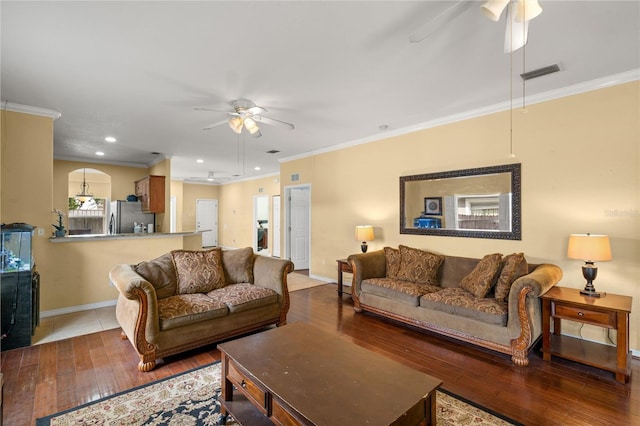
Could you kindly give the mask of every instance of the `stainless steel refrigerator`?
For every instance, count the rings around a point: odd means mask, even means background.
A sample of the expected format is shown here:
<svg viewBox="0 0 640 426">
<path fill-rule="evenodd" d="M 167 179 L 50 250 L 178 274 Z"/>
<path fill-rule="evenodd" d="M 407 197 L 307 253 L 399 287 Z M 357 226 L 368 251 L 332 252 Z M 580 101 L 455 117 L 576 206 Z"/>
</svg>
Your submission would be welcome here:
<svg viewBox="0 0 640 426">
<path fill-rule="evenodd" d="M 109 226 L 109 232 L 112 234 L 134 233 L 134 223 L 144 224 L 145 228 L 149 224 L 153 224 L 155 230 L 155 214 L 151 213 L 142 213 L 141 202 L 129 202 L 125 200 L 119 200 L 117 201 L 111 202 L 111 208 Z"/>
</svg>

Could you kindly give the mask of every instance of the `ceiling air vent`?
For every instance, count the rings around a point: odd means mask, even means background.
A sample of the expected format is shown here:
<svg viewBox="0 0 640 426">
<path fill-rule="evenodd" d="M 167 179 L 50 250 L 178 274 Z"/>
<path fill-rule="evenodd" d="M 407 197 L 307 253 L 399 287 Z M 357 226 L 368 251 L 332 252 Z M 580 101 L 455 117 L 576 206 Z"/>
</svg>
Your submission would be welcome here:
<svg viewBox="0 0 640 426">
<path fill-rule="evenodd" d="M 269 150 L 271 151 L 267 151 L 267 153 L 271 154 L 275 154 L 281 152 L 277 150 Z"/>
<path fill-rule="evenodd" d="M 520 74 L 521 78 L 526 81 L 532 79 L 560 71 L 560 67 L 556 64 L 548 66 Z"/>
</svg>

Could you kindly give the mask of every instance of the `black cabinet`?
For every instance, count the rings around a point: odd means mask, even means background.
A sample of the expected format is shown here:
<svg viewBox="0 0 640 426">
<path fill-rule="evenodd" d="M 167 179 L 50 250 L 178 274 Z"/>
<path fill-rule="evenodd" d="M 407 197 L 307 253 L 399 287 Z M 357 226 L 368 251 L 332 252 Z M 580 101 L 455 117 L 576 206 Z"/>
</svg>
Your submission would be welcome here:
<svg viewBox="0 0 640 426">
<path fill-rule="evenodd" d="M 39 275 L 35 269 L 32 254 L 32 244 L 33 226 L 25 224 L 11 224 L 1 226 L 0 266 L 1 336 L 0 347 L 2 351 L 31 345 L 31 338 L 39 321 Z"/>
</svg>

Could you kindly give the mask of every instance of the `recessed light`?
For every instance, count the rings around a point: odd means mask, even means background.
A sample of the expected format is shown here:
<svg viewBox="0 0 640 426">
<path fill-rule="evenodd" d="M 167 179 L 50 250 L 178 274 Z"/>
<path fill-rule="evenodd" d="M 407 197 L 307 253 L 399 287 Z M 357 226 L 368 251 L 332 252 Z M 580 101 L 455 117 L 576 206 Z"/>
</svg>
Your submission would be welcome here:
<svg viewBox="0 0 640 426">
<path fill-rule="evenodd" d="M 101 151 L 97 151 L 95 154 L 95 155 L 100 156 L 104 156 L 105 154 L 105 153 Z"/>
<path fill-rule="evenodd" d="M 113 143 L 117 141 L 115 137 L 110 136 L 106 136 L 108 137 L 105 137 L 105 141 L 111 143 Z"/>
<path fill-rule="evenodd" d="M 202 163 L 205 161 L 202 159 L 197 159 L 196 162 L 198 163 Z"/>
<path fill-rule="evenodd" d="M 257 166 L 253 169 L 257 171 L 261 170 L 262 169 L 258 166 Z"/>
</svg>

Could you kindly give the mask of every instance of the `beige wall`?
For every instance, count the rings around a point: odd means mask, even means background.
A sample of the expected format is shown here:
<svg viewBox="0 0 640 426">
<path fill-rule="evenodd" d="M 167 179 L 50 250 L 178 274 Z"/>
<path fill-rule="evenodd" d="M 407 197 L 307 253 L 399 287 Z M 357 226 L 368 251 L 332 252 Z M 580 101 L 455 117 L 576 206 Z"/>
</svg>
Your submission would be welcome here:
<svg viewBox="0 0 640 426">
<path fill-rule="evenodd" d="M 498 113 L 288 162 L 281 165 L 282 187 L 293 185 L 290 179 L 291 173 L 299 173 L 300 181 L 294 184 L 311 183 L 311 275 L 336 279 L 337 275 L 335 260 L 359 251 L 359 242 L 354 240 L 354 225 L 371 224 L 375 226 L 376 240 L 369 243 L 369 251 L 402 244 L 451 255 L 478 257 L 494 252 L 504 253 L 523 252 L 531 263 L 553 262 L 565 271 L 561 286 L 580 288 L 584 287 L 580 261 L 566 259 L 566 249 L 569 233 L 607 233 L 611 238 L 613 261 L 599 263 L 599 274 L 595 283 L 597 290 L 634 296 L 631 324 L 631 347 L 640 350 L 640 82 L 634 82 L 529 106 L 526 114 L 514 111 L 514 158 L 509 158 L 509 111 Z M 522 163 L 522 241 L 515 241 L 399 234 L 399 176 L 511 163 Z M 585 326 L 581 335 L 595 340 L 607 341 L 604 329 Z M 566 331 L 577 333 L 576 327 L 565 327 Z"/>
<path fill-rule="evenodd" d="M 219 210 L 218 214 L 219 220 L 219 245 L 225 247 L 236 248 L 253 246 L 253 239 L 256 226 L 253 221 L 253 200 L 255 196 L 269 196 L 269 223 L 273 224 L 273 217 L 272 200 L 274 195 L 280 195 L 279 176 L 269 176 L 263 178 L 222 185 L 219 190 Z M 272 252 L 272 247 L 270 243 L 268 253 Z M 270 241 L 274 240 L 270 236 Z"/>
</svg>

